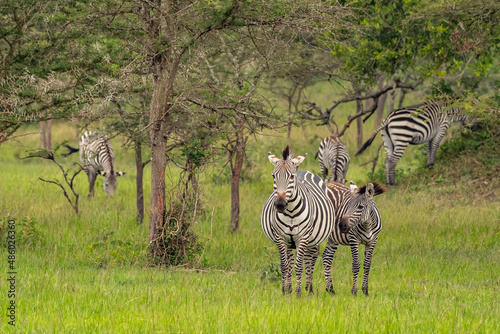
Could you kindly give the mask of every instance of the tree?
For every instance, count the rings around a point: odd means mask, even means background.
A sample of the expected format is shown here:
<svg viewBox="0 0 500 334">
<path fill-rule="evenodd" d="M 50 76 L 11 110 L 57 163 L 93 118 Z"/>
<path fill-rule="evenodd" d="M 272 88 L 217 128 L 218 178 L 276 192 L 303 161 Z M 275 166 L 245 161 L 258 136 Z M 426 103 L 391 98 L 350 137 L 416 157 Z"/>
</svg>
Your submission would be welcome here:
<svg viewBox="0 0 500 334">
<path fill-rule="evenodd" d="M 238 1 L 192 1 L 180 3 L 173 1 L 162 0 L 155 2 L 144 2 L 134 1 L 117 3 L 109 1 L 99 5 L 100 11 L 96 12 L 96 16 L 109 23 L 107 27 L 109 33 L 128 41 L 128 47 L 143 51 L 140 58 L 145 60 L 153 77 L 149 127 L 151 143 L 152 164 L 151 185 L 151 202 L 149 242 L 153 241 L 163 223 L 166 208 L 165 195 L 165 178 L 167 141 L 174 130 L 171 126 L 174 119 L 179 115 L 186 113 L 190 107 L 184 102 L 196 100 L 203 109 L 210 102 L 197 95 L 193 100 L 192 93 L 200 83 L 190 81 L 190 73 L 194 73 L 201 60 L 206 59 L 204 46 L 214 42 L 210 38 L 217 32 L 237 30 L 243 27 L 252 27 L 252 29 L 267 29 L 271 38 L 272 32 L 281 33 L 280 29 L 303 26 L 309 18 L 311 26 L 320 27 L 319 20 L 334 22 L 335 18 L 341 16 L 342 8 L 323 6 L 320 2 L 312 4 L 305 1 L 254 1 L 250 2 Z"/>
<path fill-rule="evenodd" d="M 24 0 L 18 1 L 9 0 L 3 2 L 0 11 L 2 26 L 0 33 L 0 115 L 0 143 L 7 140 L 26 122 L 41 121 L 72 116 L 79 108 L 92 102 L 103 95 L 102 86 L 96 75 L 108 69 L 109 62 L 104 61 L 102 52 L 97 49 L 93 40 L 94 34 L 89 33 L 89 27 L 83 24 L 87 9 L 85 1 L 75 1 L 70 4 L 60 0 L 53 0 L 40 2 Z"/>
<path fill-rule="evenodd" d="M 412 1 L 397 2 L 386 0 L 375 3 L 367 1 L 346 1 L 357 9 L 358 15 L 351 17 L 353 24 L 364 28 L 353 31 L 349 38 L 352 43 L 339 43 L 337 37 L 333 43 L 328 43 L 329 35 L 324 35 L 323 39 L 331 47 L 334 57 L 342 60 L 344 64 L 339 75 L 346 80 L 354 80 L 365 88 L 361 90 L 349 88 L 344 96 L 337 99 L 328 107 L 324 108 L 311 102 L 303 112 L 304 116 L 328 127 L 331 132 L 335 133 L 330 123 L 336 125 L 333 115 L 334 109 L 342 103 L 374 99 L 375 103 L 361 111 L 360 107 L 354 116 L 349 116 L 342 129 L 336 134 L 341 136 L 353 120 L 364 116 L 364 120 L 371 116 L 379 105 L 378 99 L 386 93 L 399 89 L 406 90 L 415 88 L 427 80 L 442 77 L 448 73 L 456 73 L 460 76 L 464 74 L 466 67 L 472 67 L 476 74 L 485 73 L 491 65 L 498 46 L 498 27 L 499 5 L 494 1 L 482 1 L 477 3 L 467 0 L 452 3 L 442 2 Z M 381 84 L 380 75 L 386 78 L 386 84 Z"/>
</svg>

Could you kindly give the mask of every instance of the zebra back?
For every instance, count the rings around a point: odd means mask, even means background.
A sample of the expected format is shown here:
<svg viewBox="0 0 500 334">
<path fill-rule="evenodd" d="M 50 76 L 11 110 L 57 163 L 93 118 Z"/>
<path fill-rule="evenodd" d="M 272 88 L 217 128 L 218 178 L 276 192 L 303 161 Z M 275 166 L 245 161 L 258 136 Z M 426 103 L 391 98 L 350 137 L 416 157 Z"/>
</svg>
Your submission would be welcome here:
<svg viewBox="0 0 500 334">
<path fill-rule="evenodd" d="M 83 164 L 91 167 L 96 171 L 102 170 L 106 173 L 112 175 L 114 172 L 114 165 L 115 153 L 106 135 L 99 132 L 87 131 L 81 136 L 80 143 L 80 158 Z"/>
<path fill-rule="evenodd" d="M 326 179 L 329 169 L 331 174 L 328 180 L 330 182 L 334 182 L 345 183 L 345 179 L 348 168 L 349 167 L 350 159 L 347 148 L 338 137 L 334 136 L 324 138 L 321 142 L 318 153 L 318 158 L 323 178 Z"/>
<path fill-rule="evenodd" d="M 464 126 L 468 126 L 469 122 L 473 127 L 477 122 L 469 118 L 460 108 L 451 106 L 447 103 L 443 101 L 430 100 L 420 104 L 394 110 L 385 118 L 380 126 L 375 131 L 371 138 L 365 142 L 355 155 L 357 156 L 365 151 L 367 147 L 371 145 L 377 134 L 383 129 L 387 127 L 396 127 L 401 134 L 406 132 L 405 136 L 411 136 L 412 133 L 419 133 L 422 139 L 416 140 L 416 143 L 422 143 L 434 137 L 438 131 L 446 131 L 450 124 L 454 122 L 460 122 Z"/>
</svg>

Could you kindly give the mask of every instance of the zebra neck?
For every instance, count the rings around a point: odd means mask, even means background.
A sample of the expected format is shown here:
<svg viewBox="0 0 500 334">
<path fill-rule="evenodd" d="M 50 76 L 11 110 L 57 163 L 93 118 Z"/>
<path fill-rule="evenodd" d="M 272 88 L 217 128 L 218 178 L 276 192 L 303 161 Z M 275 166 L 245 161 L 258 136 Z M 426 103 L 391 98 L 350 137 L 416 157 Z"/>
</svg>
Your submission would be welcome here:
<svg viewBox="0 0 500 334">
<path fill-rule="evenodd" d="M 461 122 L 465 120 L 466 116 L 461 110 L 462 109 L 454 108 L 447 111 L 447 117 L 450 121 L 452 123 L 457 122 Z"/>
<path fill-rule="evenodd" d="M 288 203 L 286 211 L 290 213 L 292 213 L 298 209 L 302 207 L 303 199 L 304 195 L 297 185 L 297 186 Z"/>
<path fill-rule="evenodd" d="M 104 172 L 108 173 L 112 173 L 114 172 L 114 168 L 112 163 L 109 161 L 102 161 L 101 164 L 102 167 Z"/>
</svg>

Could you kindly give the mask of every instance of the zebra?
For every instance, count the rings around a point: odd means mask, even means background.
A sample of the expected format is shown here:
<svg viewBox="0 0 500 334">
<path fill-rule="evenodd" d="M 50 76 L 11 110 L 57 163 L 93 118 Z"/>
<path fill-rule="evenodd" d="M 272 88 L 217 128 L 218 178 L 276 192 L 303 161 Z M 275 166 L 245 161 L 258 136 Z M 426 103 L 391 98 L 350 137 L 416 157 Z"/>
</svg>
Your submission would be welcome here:
<svg viewBox="0 0 500 334">
<path fill-rule="evenodd" d="M 365 253 L 363 266 L 364 270 L 362 288 L 363 293 L 368 297 L 368 279 L 373 253 L 378 237 L 380 231 L 382 227 L 380 214 L 374 201 L 373 197 L 385 192 L 387 188 L 378 182 L 374 182 L 351 190 L 351 188 L 335 182 L 330 182 L 327 186 L 332 193 L 332 200 L 335 211 L 335 217 L 334 226 L 322 256 L 325 275 L 326 291 L 335 295 L 332 282 L 331 270 L 333 258 L 339 244 L 342 245 L 350 246 L 352 255 L 353 286 L 351 291 L 353 295 L 357 295 L 357 279 L 360 268 L 360 263 L 358 249 L 360 244 L 365 244 Z"/>
<path fill-rule="evenodd" d="M 320 144 L 318 154 L 318 158 L 323 179 L 327 179 L 329 169 L 331 172 L 328 182 L 335 181 L 344 184 L 346 181 L 346 174 L 349 166 L 350 158 L 346 147 L 337 136 L 331 136 L 323 139 Z"/>
<path fill-rule="evenodd" d="M 104 177 L 104 190 L 108 197 L 114 195 L 117 187 L 117 177 L 125 175 L 125 172 L 115 172 L 113 164 L 114 162 L 115 154 L 110 142 L 107 138 L 106 135 L 99 132 L 87 131 L 80 137 L 79 148 L 74 148 L 68 145 L 65 145 L 70 151 L 62 156 L 67 156 L 79 151 L 81 161 L 89 182 L 89 193 L 88 197 L 94 197 L 94 189 L 97 173 Z"/>
<path fill-rule="evenodd" d="M 273 185 L 274 189 L 272 193 L 266 201 L 261 212 L 261 226 L 265 235 L 277 245 L 281 260 L 282 290 L 283 294 L 292 292 L 292 284 L 291 279 L 294 260 L 292 249 L 296 249 L 296 258 L 295 269 L 297 281 L 296 294 L 301 296 L 301 280 L 304 262 L 306 271 L 306 291 L 313 293 L 312 279 L 314 266 L 319 254 L 319 245 L 328 238 L 332 231 L 334 218 L 334 210 L 333 203 L 329 196 L 329 191 L 324 181 L 317 175 L 311 172 L 298 169 L 299 164 L 304 161 L 306 155 L 294 156 L 291 149 L 288 145 L 282 152 L 283 158 L 278 158 L 269 152 L 268 157 L 271 163 L 275 166 L 272 174 L 274 181 Z"/>
<path fill-rule="evenodd" d="M 355 193 L 353 192 L 358 188 L 357 185 L 355 185 L 353 181 L 350 181 L 350 188 L 351 192 Z"/>
<path fill-rule="evenodd" d="M 427 167 L 432 168 L 434 164 L 435 155 L 447 130 L 453 122 L 460 122 L 462 125 L 470 128 L 476 124 L 476 121 L 471 121 L 467 115 L 462 112 L 460 108 L 454 107 L 448 108 L 446 104 L 435 101 L 429 101 L 421 104 L 395 110 L 388 115 L 370 139 L 364 143 L 355 156 L 360 154 L 372 143 L 378 132 L 381 132 L 386 153 L 386 183 L 389 185 L 395 185 L 395 168 L 397 163 L 402 156 L 404 151 L 409 144 L 415 145 L 427 143 Z"/>
</svg>

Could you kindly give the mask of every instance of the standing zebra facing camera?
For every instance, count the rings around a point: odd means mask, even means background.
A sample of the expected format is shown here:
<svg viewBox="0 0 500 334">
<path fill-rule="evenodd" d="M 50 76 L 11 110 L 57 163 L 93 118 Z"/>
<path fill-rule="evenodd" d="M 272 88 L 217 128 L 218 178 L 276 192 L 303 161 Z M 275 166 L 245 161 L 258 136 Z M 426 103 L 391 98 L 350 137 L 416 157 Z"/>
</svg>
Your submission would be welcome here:
<svg viewBox="0 0 500 334">
<path fill-rule="evenodd" d="M 309 171 L 298 170 L 299 164 L 305 159 L 305 155 L 294 157 L 292 150 L 287 146 L 283 151 L 283 158 L 281 159 L 268 152 L 269 161 L 275 166 L 272 174 L 274 181 L 273 186 L 274 190 L 265 203 L 261 213 L 261 226 L 266 236 L 277 245 L 281 261 L 282 293 L 292 293 L 291 279 L 294 262 L 293 249 L 296 249 L 296 257 L 295 270 L 297 279 L 296 294 L 301 296 L 301 280 L 304 262 L 306 270 L 306 291 L 313 293 L 312 279 L 314 266 L 319 254 L 319 245 L 328 238 L 332 231 L 334 218 L 334 210 L 333 203 L 329 196 L 329 191 L 326 185 L 320 177 Z"/>
<path fill-rule="evenodd" d="M 350 158 L 346 147 L 337 136 L 331 136 L 323 139 L 320 144 L 318 153 L 318 157 L 323 179 L 326 180 L 328 175 L 328 171 L 330 170 L 330 176 L 327 182 L 336 182 L 344 184 L 346 181 L 346 174 L 349 168 Z"/>
<path fill-rule="evenodd" d="M 114 164 L 115 154 L 110 142 L 105 135 L 99 132 L 87 131 L 80 138 L 79 148 L 74 148 L 68 145 L 65 145 L 70 151 L 62 156 L 67 156 L 79 151 L 81 161 L 89 182 L 89 193 L 88 197 L 94 197 L 94 187 L 96 179 L 98 173 L 104 177 L 104 190 L 109 198 L 111 196 L 116 192 L 117 184 L 117 177 L 122 176 L 126 173 L 122 172 L 115 172 L 113 164 Z"/>
<path fill-rule="evenodd" d="M 435 155 L 448 128 L 450 127 L 451 123 L 460 122 L 463 126 L 470 127 L 474 126 L 477 122 L 469 118 L 460 108 L 454 107 L 449 107 L 445 102 L 430 101 L 417 105 L 395 110 L 390 113 L 371 137 L 354 156 L 361 154 L 372 143 L 378 132 L 381 132 L 386 153 L 386 183 L 389 185 L 395 185 L 395 168 L 403 153 L 409 144 L 415 145 L 427 143 L 427 167 L 432 168 L 434 164 Z"/>
<path fill-rule="evenodd" d="M 368 297 L 368 281 L 373 252 L 377 242 L 379 233 L 382 227 L 380 214 L 374 201 L 373 197 L 385 192 L 387 188 L 377 182 L 370 183 L 361 187 L 351 188 L 339 183 L 332 182 L 327 185 L 333 196 L 332 200 L 335 211 L 335 216 L 334 227 L 322 256 L 325 273 L 326 291 L 334 294 L 331 272 L 332 263 L 334 255 L 339 245 L 350 246 L 352 255 L 353 286 L 351 291 L 353 295 L 357 295 L 357 280 L 360 269 L 359 250 L 359 245 L 364 243 L 365 247 L 363 270 L 364 268 L 362 288 L 363 293 Z"/>
</svg>

